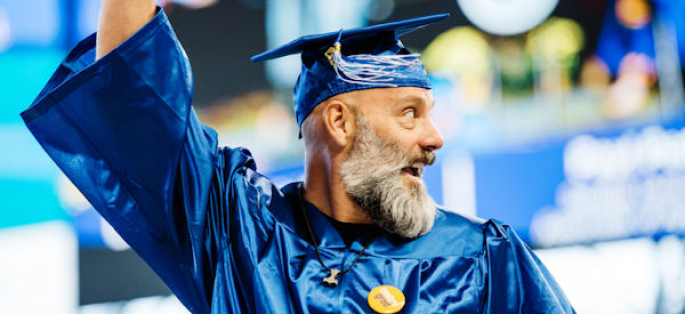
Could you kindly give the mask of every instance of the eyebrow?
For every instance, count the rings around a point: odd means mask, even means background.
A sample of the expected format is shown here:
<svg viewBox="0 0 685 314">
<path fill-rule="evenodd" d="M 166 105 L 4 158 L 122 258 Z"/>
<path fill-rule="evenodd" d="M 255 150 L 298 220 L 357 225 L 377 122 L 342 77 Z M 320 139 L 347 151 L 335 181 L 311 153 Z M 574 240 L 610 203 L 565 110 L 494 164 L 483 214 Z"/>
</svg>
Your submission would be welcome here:
<svg viewBox="0 0 685 314">
<path fill-rule="evenodd" d="M 435 101 L 429 102 L 428 102 L 422 97 L 421 97 L 414 95 L 409 95 L 404 97 L 403 97 L 397 101 L 394 105 L 397 106 L 408 104 L 423 104 L 427 105 L 429 111 L 431 111 L 435 105 Z"/>
</svg>

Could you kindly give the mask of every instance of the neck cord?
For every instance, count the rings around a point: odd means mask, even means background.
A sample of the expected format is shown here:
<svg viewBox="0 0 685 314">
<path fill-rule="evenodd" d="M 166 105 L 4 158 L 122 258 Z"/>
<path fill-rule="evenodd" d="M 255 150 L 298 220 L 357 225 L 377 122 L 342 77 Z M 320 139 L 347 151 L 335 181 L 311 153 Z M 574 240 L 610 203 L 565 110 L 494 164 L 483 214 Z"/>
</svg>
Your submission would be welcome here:
<svg viewBox="0 0 685 314">
<path fill-rule="evenodd" d="M 303 214 L 308 232 L 312 242 L 314 246 L 316 255 L 319 262 L 329 273 L 329 277 L 324 278 L 323 283 L 332 286 L 336 286 L 338 282 L 335 277 L 341 276 L 351 270 L 353 266 L 355 266 L 365 251 L 370 245 L 373 241 L 373 239 L 368 242 L 363 248 L 351 265 L 347 268 L 341 271 L 338 269 L 333 268 L 329 268 L 323 261 L 319 251 L 317 242 L 310 224 L 304 202 L 303 187 L 301 183 L 298 188 L 300 196 L 300 208 Z"/>
</svg>

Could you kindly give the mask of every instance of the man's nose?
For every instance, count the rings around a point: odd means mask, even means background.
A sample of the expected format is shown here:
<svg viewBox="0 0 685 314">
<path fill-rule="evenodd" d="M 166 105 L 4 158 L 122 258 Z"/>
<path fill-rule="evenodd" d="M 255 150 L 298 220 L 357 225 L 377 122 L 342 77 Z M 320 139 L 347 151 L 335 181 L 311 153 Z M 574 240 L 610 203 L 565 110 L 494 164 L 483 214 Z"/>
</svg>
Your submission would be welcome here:
<svg viewBox="0 0 685 314">
<path fill-rule="evenodd" d="M 432 120 L 428 120 L 426 124 L 425 133 L 421 138 L 420 145 L 425 149 L 430 151 L 434 151 L 440 149 L 444 143 L 444 139 L 435 126 Z"/>
</svg>

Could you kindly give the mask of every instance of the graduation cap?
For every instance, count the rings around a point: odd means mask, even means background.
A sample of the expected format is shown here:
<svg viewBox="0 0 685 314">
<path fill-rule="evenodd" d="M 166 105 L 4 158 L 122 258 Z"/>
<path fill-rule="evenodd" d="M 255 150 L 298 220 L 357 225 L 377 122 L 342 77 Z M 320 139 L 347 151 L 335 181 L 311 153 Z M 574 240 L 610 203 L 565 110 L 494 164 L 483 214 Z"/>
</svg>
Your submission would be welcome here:
<svg viewBox="0 0 685 314">
<path fill-rule="evenodd" d="M 301 72 L 294 88 L 294 104 L 297 121 L 300 128 L 303 121 L 318 104 L 334 95 L 356 90 L 384 87 L 413 87 L 430 88 L 428 77 L 418 55 L 408 51 L 399 40 L 400 36 L 446 18 L 450 15 L 443 13 L 370 26 L 322 34 L 304 36 L 285 45 L 252 57 L 251 62 L 258 62 L 295 54 L 301 54 L 302 64 Z"/>
</svg>

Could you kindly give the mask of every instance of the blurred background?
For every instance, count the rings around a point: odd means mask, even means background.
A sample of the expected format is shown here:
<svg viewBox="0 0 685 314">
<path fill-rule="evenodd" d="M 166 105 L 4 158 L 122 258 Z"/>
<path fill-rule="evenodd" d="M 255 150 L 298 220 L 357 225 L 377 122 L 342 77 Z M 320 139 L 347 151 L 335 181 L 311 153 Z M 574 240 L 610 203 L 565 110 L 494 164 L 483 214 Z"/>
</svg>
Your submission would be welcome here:
<svg viewBox="0 0 685 314">
<path fill-rule="evenodd" d="M 434 200 L 457 212 L 501 220 L 513 226 L 548 266 L 579 313 L 685 313 L 685 110 L 683 78 L 685 59 L 685 0 L 160 0 L 192 62 L 195 80 L 194 106 L 203 121 L 218 130 L 222 145 L 250 147 L 260 169 L 279 185 L 302 178 L 303 150 L 292 111 L 291 89 L 299 71 L 299 57 L 289 57 L 263 64 L 249 63 L 249 57 L 303 35 L 373 24 L 432 13 L 449 12 L 452 18 L 403 37 L 404 45 L 421 54 L 431 78 L 437 103 L 433 115 L 446 143 L 425 178 Z M 55 166 L 30 135 L 19 117 L 72 46 L 96 29 L 99 0 L 0 0 L 0 313 L 187 313 L 165 286 L 100 217 Z"/>
</svg>

